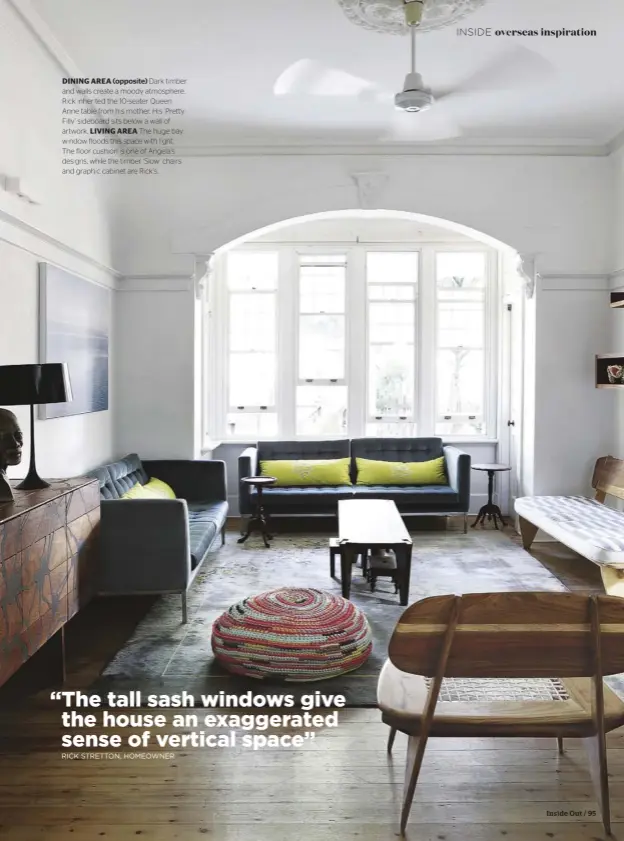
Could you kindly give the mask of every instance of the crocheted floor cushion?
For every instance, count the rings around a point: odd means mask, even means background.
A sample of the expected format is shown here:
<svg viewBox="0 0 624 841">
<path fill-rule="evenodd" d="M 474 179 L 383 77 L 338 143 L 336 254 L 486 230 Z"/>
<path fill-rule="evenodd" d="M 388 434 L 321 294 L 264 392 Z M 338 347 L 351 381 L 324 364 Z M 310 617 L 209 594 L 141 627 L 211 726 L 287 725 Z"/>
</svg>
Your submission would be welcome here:
<svg viewBox="0 0 624 841">
<path fill-rule="evenodd" d="M 315 681 L 334 677 L 356 669 L 366 661 L 372 650 L 372 635 L 367 619 L 361 610 L 344 598 L 314 589 L 282 588 L 244 599 L 231 607 L 214 622 L 212 633 L 212 648 L 218 662 L 229 672 L 259 679 L 270 677 L 293 681 Z"/>
</svg>

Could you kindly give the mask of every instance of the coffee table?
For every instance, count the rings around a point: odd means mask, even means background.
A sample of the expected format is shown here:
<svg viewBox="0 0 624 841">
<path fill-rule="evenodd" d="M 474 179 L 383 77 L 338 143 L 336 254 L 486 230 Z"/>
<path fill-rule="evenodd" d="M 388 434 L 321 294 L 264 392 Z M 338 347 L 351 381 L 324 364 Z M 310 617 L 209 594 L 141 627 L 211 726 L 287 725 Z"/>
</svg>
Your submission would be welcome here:
<svg viewBox="0 0 624 841">
<path fill-rule="evenodd" d="M 411 570 L 412 541 L 394 502 L 390 500 L 340 500 L 338 504 L 339 534 L 338 538 L 341 561 L 341 581 L 343 598 L 349 599 L 353 564 L 357 558 L 358 554 L 369 549 L 393 549 L 397 563 L 397 576 L 401 606 L 406 606 L 408 602 Z"/>
</svg>

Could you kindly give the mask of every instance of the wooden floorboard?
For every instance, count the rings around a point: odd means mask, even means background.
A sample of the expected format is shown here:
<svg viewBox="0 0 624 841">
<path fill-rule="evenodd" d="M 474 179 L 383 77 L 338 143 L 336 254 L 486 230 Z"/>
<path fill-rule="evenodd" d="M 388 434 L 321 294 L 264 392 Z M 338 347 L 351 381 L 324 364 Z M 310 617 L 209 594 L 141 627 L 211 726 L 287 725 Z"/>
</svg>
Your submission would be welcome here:
<svg viewBox="0 0 624 841">
<path fill-rule="evenodd" d="M 0 694 L 0 841 L 196 841 L 203 838 L 222 841 L 397 841 L 406 739 L 398 735 L 391 760 L 385 753 L 387 730 L 376 710 L 342 710 L 339 727 L 316 731 L 315 737 L 299 749 L 174 749 L 174 759 L 62 759 L 59 703 L 50 702 L 43 650 L 31 668 L 22 670 Z M 559 757 L 554 739 L 431 739 L 428 747 L 406 837 L 410 841 L 597 841 L 605 838 L 596 808 L 585 756 L 580 744 L 566 739 L 566 753 Z M 151 606 L 152 599 L 112 599 L 95 602 L 68 625 L 69 669 L 68 688 L 87 688 Z M 532 553 L 572 591 L 602 592 L 598 568 L 556 544 L 536 544 Z M 624 728 L 607 736 L 614 836 L 624 841 Z"/>
</svg>

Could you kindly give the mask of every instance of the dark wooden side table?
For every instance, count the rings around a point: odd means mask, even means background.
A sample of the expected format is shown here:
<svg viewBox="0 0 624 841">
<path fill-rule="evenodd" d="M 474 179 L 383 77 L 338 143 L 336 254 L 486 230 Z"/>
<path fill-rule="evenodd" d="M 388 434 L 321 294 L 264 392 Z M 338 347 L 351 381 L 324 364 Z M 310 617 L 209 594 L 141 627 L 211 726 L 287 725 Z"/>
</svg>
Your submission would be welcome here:
<svg viewBox="0 0 624 841">
<path fill-rule="evenodd" d="M 498 520 L 500 520 L 502 527 L 506 526 L 500 507 L 493 503 L 494 474 L 511 471 L 511 467 L 507 465 L 493 463 L 491 464 L 473 464 L 471 469 L 488 473 L 488 501 L 486 505 L 482 506 L 472 526 L 473 529 L 480 523 L 484 528 L 486 518 L 494 523 L 495 528 L 498 529 Z"/>
<path fill-rule="evenodd" d="M 272 536 L 269 531 L 268 515 L 265 509 L 263 499 L 263 489 L 275 485 L 278 480 L 274 477 L 268 477 L 256 476 L 242 479 L 241 481 L 246 484 L 257 489 L 257 493 L 255 499 L 255 513 L 249 520 L 246 533 L 238 540 L 238 543 L 243 543 L 247 540 L 254 529 L 258 530 L 262 536 L 265 547 L 270 548 L 269 540 L 271 540 Z"/>
</svg>

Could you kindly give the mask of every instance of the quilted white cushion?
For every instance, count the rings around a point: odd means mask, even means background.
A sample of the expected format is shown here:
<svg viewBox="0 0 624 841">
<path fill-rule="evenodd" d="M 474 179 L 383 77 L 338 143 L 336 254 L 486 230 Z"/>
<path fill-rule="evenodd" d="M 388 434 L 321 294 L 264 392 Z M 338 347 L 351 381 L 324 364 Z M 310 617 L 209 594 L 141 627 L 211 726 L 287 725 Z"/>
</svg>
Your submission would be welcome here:
<svg viewBox="0 0 624 841">
<path fill-rule="evenodd" d="M 596 501 L 583 497 L 547 496 L 522 497 L 516 500 L 515 509 L 520 516 L 532 523 L 560 542 L 568 546 L 583 556 L 598 564 L 624 568 L 624 513 L 612 509 Z"/>
</svg>

